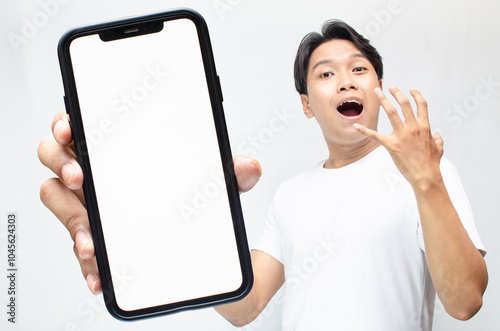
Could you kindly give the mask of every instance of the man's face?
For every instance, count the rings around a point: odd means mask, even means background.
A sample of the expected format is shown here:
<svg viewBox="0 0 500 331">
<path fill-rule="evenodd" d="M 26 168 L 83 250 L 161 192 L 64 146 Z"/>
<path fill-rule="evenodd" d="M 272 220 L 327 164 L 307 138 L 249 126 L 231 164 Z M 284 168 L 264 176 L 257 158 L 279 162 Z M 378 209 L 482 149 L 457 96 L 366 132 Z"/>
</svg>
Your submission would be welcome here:
<svg viewBox="0 0 500 331">
<path fill-rule="evenodd" d="M 321 128 L 328 144 L 347 145 L 356 145 L 361 144 L 369 138 L 356 131 L 353 127 L 353 123 L 359 123 L 373 130 L 377 129 L 380 102 L 374 92 L 374 88 L 383 86 L 377 76 L 374 67 L 352 42 L 339 39 L 334 39 L 324 43 L 315 49 L 310 59 L 307 77 L 307 84 L 308 94 L 301 95 L 304 112 L 308 118 L 315 117 Z"/>
</svg>

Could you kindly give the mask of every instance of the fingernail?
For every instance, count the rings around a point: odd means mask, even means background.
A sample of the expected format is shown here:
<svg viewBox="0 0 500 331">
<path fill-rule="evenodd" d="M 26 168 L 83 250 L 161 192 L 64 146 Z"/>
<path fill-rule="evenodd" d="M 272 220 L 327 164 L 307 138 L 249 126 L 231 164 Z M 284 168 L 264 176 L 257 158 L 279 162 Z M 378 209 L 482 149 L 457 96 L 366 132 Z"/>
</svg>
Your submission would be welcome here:
<svg viewBox="0 0 500 331">
<path fill-rule="evenodd" d="M 382 92 L 380 88 L 378 87 L 377 86 L 374 90 L 375 94 L 378 96 L 382 95 Z"/>
<path fill-rule="evenodd" d="M 89 288 L 93 294 L 97 295 L 101 293 L 101 291 L 95 289 L 98 282 L 96 277 L 91 273 L 90 272 L 87 276 L 87 283 Z"/>
<path fill-rule="evenodd" d="M 60 120 L 55 124 L 54 129 L 55 140 L 59 142 L 60 136 L 62 132 L 64 126 L 64 122 L 61 120 Z"/>
<path fill-rule="evenodd" d="M 357 131 L 359 128 L 359 124 L 358 123 L 354 123 L 353 126 Z"/>
<path fill-rule="evenodd" d="M 92 243 L 90 238 L 85 231 L 78 231 L 75 237 L 75 243 L 77 247 L 79 254 L 82 259 L 88 259 L 92 257 L 93 253 L 90 248 L 91 243 Z"/>
<path fill-rule="evenodd" d="M 63 179 L 70 188 L 71 185 L 76 172 L 76 168 L 73 164 L 69 163 L 66 163 L 62 168 L 61 172 Z"/>
<path fill-rule="evenodd" d="M 388 88 L 388 90 L 391 90 L 395 88 L 395 86 L 393 85 L 389 85 Z"/>
</svg>

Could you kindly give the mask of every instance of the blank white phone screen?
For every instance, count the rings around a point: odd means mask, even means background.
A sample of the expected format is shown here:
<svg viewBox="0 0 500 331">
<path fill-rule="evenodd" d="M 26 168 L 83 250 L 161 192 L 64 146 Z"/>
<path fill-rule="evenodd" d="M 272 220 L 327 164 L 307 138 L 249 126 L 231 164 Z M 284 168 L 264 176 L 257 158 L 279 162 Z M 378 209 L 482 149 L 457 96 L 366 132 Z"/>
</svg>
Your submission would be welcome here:
<svg viewBox="0 0 500 331">
<path fill-rule="evenodd" d="M 207 85 L 196 28 L 193 22 L 187 19 L 165 21 L 163 30 L 157 33 L 104 42 L 96 34 L 78 38 L 70 44 L 70 51 L 102 227 L 118 306 L 124 310 L 133 310 L 235 291 L 242 285 L 242 275 Z"/>
</svg>

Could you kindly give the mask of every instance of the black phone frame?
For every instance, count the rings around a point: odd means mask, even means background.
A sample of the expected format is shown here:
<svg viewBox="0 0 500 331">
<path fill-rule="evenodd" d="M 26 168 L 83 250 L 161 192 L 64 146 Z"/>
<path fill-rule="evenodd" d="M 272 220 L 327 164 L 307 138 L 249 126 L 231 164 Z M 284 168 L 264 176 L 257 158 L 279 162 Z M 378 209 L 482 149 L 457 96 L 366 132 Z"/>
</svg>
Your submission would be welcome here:
<svg viewBox="0 0 500 331">
<path fill-rule="evenodd" d="M 186 8 L 181 8 L 147 15 L 121 19 L 115 21 L 76 28 L 68 31 L 62 36 L 58 44 L 58 54 L 65 94 L 64 98 L 66 110 L 69 115 L 77 158 L 84 175 L 83 188 L 89 221 L 94 242 L 95 251 L 105 304 L 111 315 L 118 319 L 127 321 L 167 314 L 189 309 L 203 308 L 242 299 L 249 293 L 253 285 L 253 273 L 237 184 L 224 114 L 222 105 L 223 99 L 219 78 L 217 74 L 207 25 L 203 17 L 196 11 Z M 191 20 L 196 26 L 212 109 L 213 116 L 230 207 L 242 275 L 242 284 L 237 290 L 230 292 L 168 304 L 129 311 L 121 309 L 116 301 L 100 218 L 82 120 L 75 80 L 70 53 L 70 45 L 73 40 L 80 37 L 96 34 L 100 34 L 102 40 L 107 41 L 102 36 L 111 31 L 123 31 L 128 28 L 135 30 L 138 25 L 152 23 L 147 26 L 155 26 L 154 22 L 163 22 L 182 18 Z M 128 34 L 122 38 L 134 36 L 151 32 L 138 31 Z M 113 32 L 111 40 L 120 39 L 120 36 Z"/>
</svg>

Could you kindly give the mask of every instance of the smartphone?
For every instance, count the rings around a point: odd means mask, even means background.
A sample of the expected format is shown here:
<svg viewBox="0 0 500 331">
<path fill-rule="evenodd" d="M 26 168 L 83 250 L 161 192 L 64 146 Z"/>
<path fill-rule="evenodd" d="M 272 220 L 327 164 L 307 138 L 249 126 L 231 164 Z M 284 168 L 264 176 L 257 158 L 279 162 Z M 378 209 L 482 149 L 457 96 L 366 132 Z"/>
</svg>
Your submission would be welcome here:
<svg viewBox="0 0 500 331">
<path fill-rule="evenodd" d="M 215 67 L 207 25 L 201 15 L 189 8 L 169 11 L 73 29 L 62 36 L 57 47 L 64 87 L 66 108 L 70 118 L 77 157 L 84 174 L 83 190 L 94 243 L 105 303 L 109 312 L 118 319 L 130 320 L 219 304 L 243 298 L 251 290 L 253 279 L 250 257 L 223 110 L 220 82 Z"/>
</svg>

